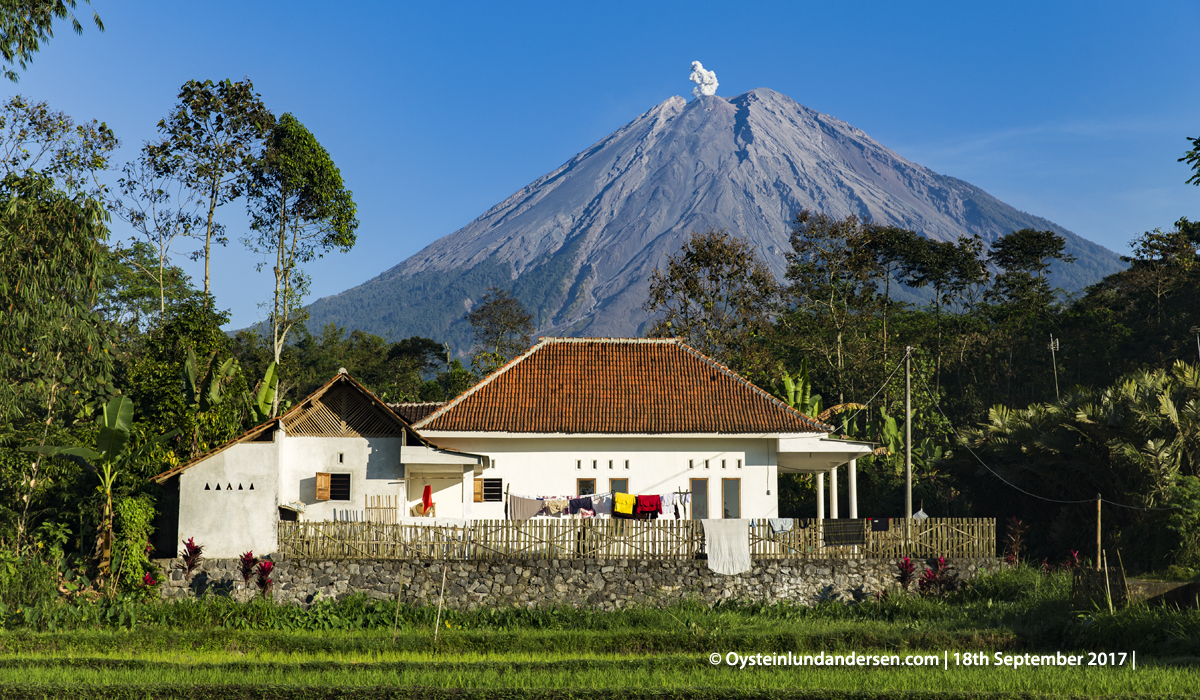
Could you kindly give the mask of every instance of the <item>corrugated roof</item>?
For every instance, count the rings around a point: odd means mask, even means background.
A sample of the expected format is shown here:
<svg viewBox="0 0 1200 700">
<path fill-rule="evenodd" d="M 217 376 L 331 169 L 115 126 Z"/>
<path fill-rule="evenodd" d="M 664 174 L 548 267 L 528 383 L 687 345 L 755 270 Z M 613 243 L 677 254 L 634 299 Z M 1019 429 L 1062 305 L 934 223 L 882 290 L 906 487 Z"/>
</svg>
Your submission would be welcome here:
<svg viewBox="0 0 1200 700">
<path fill-rule="evenodd" d="M 675 339 L 607 339 L 547 338 L 433 414 L 413 425 L 421 431 L 444 431 L 568 434 L 648 434 L 707 433 L 718 434 L 831 432 L 833 428 L 799 413 L 719 363 Z"/>
</svg>

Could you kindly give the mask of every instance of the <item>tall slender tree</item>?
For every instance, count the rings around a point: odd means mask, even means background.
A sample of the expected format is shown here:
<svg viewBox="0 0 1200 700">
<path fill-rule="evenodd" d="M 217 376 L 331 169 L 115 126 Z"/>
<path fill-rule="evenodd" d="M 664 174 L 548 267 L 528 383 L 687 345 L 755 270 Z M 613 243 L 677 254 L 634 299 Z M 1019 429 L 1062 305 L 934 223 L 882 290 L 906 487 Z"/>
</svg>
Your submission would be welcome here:
<svg viewBox="0 0 1200 700">
<path fill-rule="evenodd" d="M 159 175 L 174 178 L 198 195 L 204 211 L 203 247 L 194 254 L 193 259 L 204 259 L 204 294 L 211 294 L 210 277 L 212 244 L 226 245 L 223 226 L 214 218 L 217 208 L 243 195 L 249 180 L 251 167 L 255 162 L 256 151 L 274 123 L 274 117 L 254 90 L 250 78 L 235 83 L 227 79 L 220 82 L 190 80 L 182 86 L 178 95 L 179 103 L 157 126 L 162 137 L 158 142 L 147 144 L 145 151 L 147 158 Z"/>
<path fill-rule="evenodd" d="M 308 129 L 291 114 L 283 114 L 270 133 L 252 170 L 247 194 L 254 235 L 244 240 L 251 250 L 270 258 L 275 281 L 273 295 L 268 310 L 274 360 L 279 364 L 289 331 L 307 316 L 302 306 L 310 281 L 301 266 L 334 250 L 348 252 L 355 244 L 358 222 L 352 193 L 345 188 L 340 172 L 327 152 Z M 271 415 L 279 408 L 277 392 Z M 260 272 L 267 263 L 259 263 Z"/>
<path fill-rule="evenodd" d="M 41 45 L 53 37 L 53 26 L 56 20 L 63 19 L 68 20 L 76 34 L 82 34 L 83 25 L 73 12 L 77 7 L 76 0 L 7 0 L 0 4 L 0 54 L 7 65 L 3 70 L 5 77 L 16 83 L 20 78 L 13 67 L 18 66 L 24 71 L 32 60 L 34 54 L 40 50 Z M 93 21 L 97 29 L 104 32 L 104 26 L 98 14 L 93 11 Z M 85 0 L 89 5 L 91 0 Z"/>
</svg>

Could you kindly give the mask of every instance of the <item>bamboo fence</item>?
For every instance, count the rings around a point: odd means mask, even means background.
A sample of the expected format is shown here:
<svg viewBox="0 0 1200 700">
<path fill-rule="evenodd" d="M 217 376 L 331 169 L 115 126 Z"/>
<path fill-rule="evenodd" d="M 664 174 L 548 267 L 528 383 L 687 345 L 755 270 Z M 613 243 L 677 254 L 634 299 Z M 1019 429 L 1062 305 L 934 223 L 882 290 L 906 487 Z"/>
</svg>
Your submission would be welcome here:
<svg viewBox="0 0 1200 700">
<path fill-rule="evenodd" d="M 689 560 L 705 553 L 703 522 L 692 520 L 641 521 L 617 519 L 570 519 L 538 518 L 526 521 L 498 520 L 472 520 L 460 525 L 375 522 L 278 522 L 279 551 L 287 557 L 322 560 L 361 559 L 467 560 L 530 559 L 604 559 Z M 870 520 L 863 520 L 863 544 L 831 546 L 822 543 L 823 521 L 809 520 L 806 527 L 795 526 L 788 532 L 773 533 L 765 520 L 757 520 L 748 533 L 751 556 L 759 560 L 819 558 L 851 559 L 944 556 L 948 557 L 987 558 L 996 556 L 996 524 L 994 519 L 934 518 L 923 520 L 890 519 L 887 531 L 871 532 Z"/>
</svg>

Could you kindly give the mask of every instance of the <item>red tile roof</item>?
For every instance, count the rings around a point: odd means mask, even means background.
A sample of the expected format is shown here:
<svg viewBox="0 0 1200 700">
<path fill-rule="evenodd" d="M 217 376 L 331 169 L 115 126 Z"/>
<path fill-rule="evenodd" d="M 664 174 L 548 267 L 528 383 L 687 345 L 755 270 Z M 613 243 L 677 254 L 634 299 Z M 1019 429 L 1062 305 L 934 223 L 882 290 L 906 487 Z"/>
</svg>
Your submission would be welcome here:
<svg viewBox="0 0 1200 700">
<path fill-rule="evenodd" d="M 606 339 L 546 338 L 455 400 L 413 426 L 421 431 L 451 431 L 566 434 L 652 434 L 703 433 L 718 434 L 831 432 L 833 428 L 801 414 L 722 365 L 675 339 Z"/>
</svg>

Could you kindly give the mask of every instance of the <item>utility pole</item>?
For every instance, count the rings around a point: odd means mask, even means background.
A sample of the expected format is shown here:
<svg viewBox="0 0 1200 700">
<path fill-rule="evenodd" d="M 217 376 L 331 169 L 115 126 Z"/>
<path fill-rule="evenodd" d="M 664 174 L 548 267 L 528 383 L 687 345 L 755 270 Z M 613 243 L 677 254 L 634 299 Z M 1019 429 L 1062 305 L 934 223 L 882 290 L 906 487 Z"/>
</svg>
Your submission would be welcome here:
<svg viewBox="0 0 1200 700">
<path fill-rule="evenodd" d="M 1054 377 L 1056 393 L 1056 399 L 1059 399 L 1059 387 L 1057 379 L 1056 352 L 1059 348 L 1059 341 L 1054 338 L 1053 334 L 1050 334 L 1050 339 L 1049 348 L 1052 354 L 1052 365 L 1054 372 Z"/>
<path fill-rule="evenodd" d="M 911 346 L 906 346 L 905 365 L 905 517 L 910 520 L 913 516 L 912 503 L 912 476 L 911 443 L 911 424 L 912 420 L 911 401 Z"/>
</svg>

